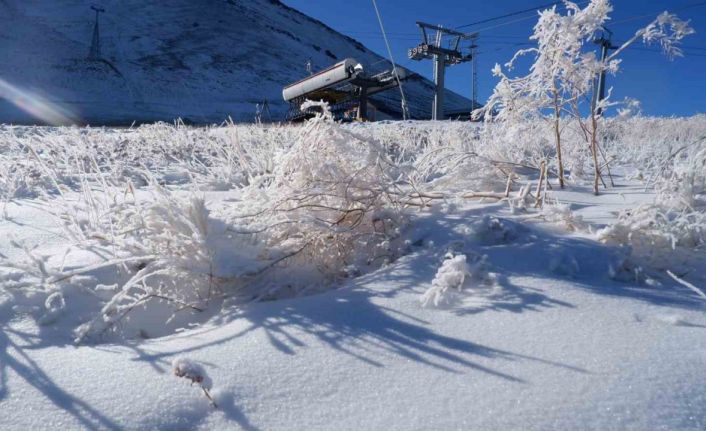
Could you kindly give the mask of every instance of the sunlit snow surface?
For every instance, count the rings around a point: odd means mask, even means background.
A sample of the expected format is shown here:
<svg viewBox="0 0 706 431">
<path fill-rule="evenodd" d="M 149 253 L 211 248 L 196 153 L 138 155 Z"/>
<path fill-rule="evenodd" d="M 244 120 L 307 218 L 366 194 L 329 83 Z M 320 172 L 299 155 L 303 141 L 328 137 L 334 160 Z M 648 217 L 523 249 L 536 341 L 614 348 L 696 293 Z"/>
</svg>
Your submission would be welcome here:
<svg viewBox="0 0 706 431">
<path fill-rule="evenodd" d="M 0 425 L 3 430 L 46 429 L 252 429 L 273 430 L 383 429 L 387 430 L 474 429 L 561 430 L 571 429 L 632 430 L 703 430 L 706 426 L 706 301 L 656 270 L 630 282 L 611 278 L 609 268 L 621 259 L 626 250 L 596 241 L 596 231 L 617 221 L 618 212 L 655 199 L 639 180 L 627 178 L 627 168 L 615 172 L 617 186 L 594 198 L 588 185 L 572 184 L 565 191 L 551 190 L 550 197 L 571 206 L 573 220 L 582 217 L 586 230 L 569 233 L 566 222 L 546 222 L 565 218 L 538 217 L 540 210 L 514 211 L 507 204 L 458 199 L 435 203 L 431 210 L 414 212 L 405 233 L 410 245 L 402 257 L 370 273 L 336 284 L 341 288 L 314 295 L 224 308 L 201 325 L 160 338 L 74 346 L 71 331 L 82 314 L 59 315 L 54 323 L 37 326 L 31 306 L 14 302 L 10 289 L 0 289 Z M 13 238 L 33 244 L 57 266 L 64 258 L 65 240 L 41 198 L 23 189 L 6 206 L 7 217 L 0 222 L 0 254 L 13 262 L 22 255 L 10 242 Z M 424 307 L 422 300 L 448 255 L 464 255 L 473 272 L 480 258 L 485 262 L 479 278 L 469 277 L 455 299 L 441 307 Z M 216 218 L 241 199 L 237 175 L 196 174 L 208 207 Z M 172 364 L 176 358 L 210 377 L 215 409 L 198 386 L 174 375 Z M 187 194 L 189 178 L 179 175 L 179 164 L 161 166 L 154 158 L 152 168 L 175 193 Z M 469 188 L 462 175 L 437 172 L 429 177 L 446 190 Z M 352 127 L 354 134 L 392 135 L 392 125 Z M 703 288 L 704 278 L 696 266 L 685 277 Z M 66 291 L 66 300 L 85 300 L 86 307 L 95 307 L 88 297 Z M 246 251 L 237 250 L 225 260 L 245 259 Z M 204 132 L 194 128 L 193 134 L 228 134 L 229 130 Z M 68 254 L 66 265 L 86 254 Z M 240 130 L 242 140 L 256 132 Z M 695 258 L 703 258 L 703 250 L 695 250 Z M 77 180 L 66 175 L 67 184 Z"/>
</svg>

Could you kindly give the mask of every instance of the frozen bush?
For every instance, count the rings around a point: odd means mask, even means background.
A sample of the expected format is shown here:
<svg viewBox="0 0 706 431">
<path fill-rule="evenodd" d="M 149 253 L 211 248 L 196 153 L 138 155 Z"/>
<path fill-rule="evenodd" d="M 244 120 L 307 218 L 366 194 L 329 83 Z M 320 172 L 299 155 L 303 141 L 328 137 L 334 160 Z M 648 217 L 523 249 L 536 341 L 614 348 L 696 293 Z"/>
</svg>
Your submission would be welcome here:
<svg viewBox="0 0 706 431">
<path fill-rule="evenodd" d="M 408 198 L 406 192 L 391 175 L 396 166 L 387 156 L 385 151 L 375 140 L 364 140 L 333 123 L 325 108 L 323 113 L 307 123 L 291 147 L 276 154 L 272 179 L 259 187 L 251 187 L 244 190 L 244 199 L 255 202 L 253 207 L 244 209 L 252 214 L 236 215 L 252 231 L 262 231 L 260 238 L 268 249 L 283 250 L 289 264 L 320 274 L 329 281 L 348 273 L 350 268 L 368 268 L 396 258 L 399 254 L 401 232 L 407 220 L 402 207 Z M 267 298 L 278 294 L 275 285 L 257 293 L 259 297 Z M 309 280 L 308 285 L 317 284 L 315 280 Z"/>
<path fill-rule="evenodd" d="M 48 299 L 57 288 L 76 285 L 81 276 L 111 267 L 117 269 L 116 284 L 107 286 L 95 279 L 84 288 L 92 289 L 100 307 L 76 331 L 77 342 L 113 334 L 124 337 L 165 335 L 193 321 L 202 321 L 217 312 L 223 300 L 238 304 L 256 300 L 275 299 L 314 292 L 334 285 L 341 278 L 369 271 L 397 258 L 403 249 L 402 231 L 406 223 L 405 205 L 412 199 L 404 183 L 392 175 L 400 170 L 376 141 L 360 138 L 332 122 L 324 113 L 299 130 L 293 142 L 278 147 L 271 156 L 272 165 L 242 185 L 236 201 L 220 207 L 217 217 L 212 216 L 201 193 L 175 191 L 160 184 L 162 178 L 147 169 L 139 170 L 144 186 L 141 190 L 129 178 L 121 188 L 114 185 L 97 164 L 74 161 L 76 170 L 82 173 L 76 193 L 67 190 L 56 196 L 44 193 L 45 206 L 61 221 L 74 250 L 90 253 L 93 259 L 67 270 L 53 267 L 28 251 L 24 262 L 8 262 L 6 266 L 27 272 L 22 281 L 28 286 L 39 286 L 39 294 L 47 299 L 47 321 L 59 316 L 58 298 Z M 172 133 L 172 129 L 162 125 L 150 133 Z"/>
<path fill-rule="evenodd" d="M 701 211 L 706 211 L 706 149 L 695 146 L 690 149 L 683 147 L 684 151 L 679 154 L 675 153 L 669 155 L 665 165 L 656 173 L 662 175 L 656 179 L 657 197 L 657 203 L 665 207 L 682 210 Z"/>
<path fill-rule="evenodd" d="M 624 166 L 635 168 L 634 177 L 645 181 L 647 188 L 654 187 L 656 194 L 654 202 L 621 212 L 616 223 L 600 231 L 597 237 L 604 242 L 629 246 L 635 259 L 660 269 L 667 269 L 675 265 L 680 265 L 692 258 L 693 250 L 702 250 L 706 242 L 706 118 L 701 115 L 685 119 L 655 119 L 645 118 L 615 119 L 609 123 L 613 134 L 607 147 Z M 633 272 L 615 269 L 616 274 Z"/>
<path fill-rule="evenodd" d="M 688 249 L 701 248 L 706 242 L 706 213 L 693 211 L 679 211 L 656 205 L 642 205 L 633 209 L 621 212 L 618 221 L 614 224 L 605 228 L 598 232 L 598 239 L 604 242 L 628 246 L 632 249 L 635 254 L 654 264 L 667 265 L 670 261 L 669 257 L 679 248 Z"/>
</svg>

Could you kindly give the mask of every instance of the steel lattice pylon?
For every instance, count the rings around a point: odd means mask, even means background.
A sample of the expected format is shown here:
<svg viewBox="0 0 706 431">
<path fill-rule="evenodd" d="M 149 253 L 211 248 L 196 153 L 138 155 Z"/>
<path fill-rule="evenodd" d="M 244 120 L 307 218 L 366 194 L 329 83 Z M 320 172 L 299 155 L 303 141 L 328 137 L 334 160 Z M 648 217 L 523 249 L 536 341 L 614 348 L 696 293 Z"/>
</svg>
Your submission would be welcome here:
<svg viewBox="0 0 706 431">
<path fill-rule="evenodd" d="M 444 118 L 444 109 L 443 109 L 445 85 L 445 70 L 447 66 L 451 66 L 466 62 L 471 61 L 473 57 L 472 54 L 465 55 L 460 52 L 460 44 L 462 40 L 474 40 L 478 38 L 478 33 L 464 33 L 434 25 L 421 22 L 416 22 L 421 32 L 422 42 L 417 46 L 408 50 L 408 57 L 413 60 L 434 59 L 434 71 L 435 93 L 432 114 L 432 120 L 440 120 Z M 445 36 L 450 39 L 450 48 L 444 48 L 441 46 Z M 436 31 L 436 35 L 432 44 L 430 41 L 428 30 Z"/>
<path fill-rule="evenodd" d="M 99 14 L 106 11 L 104 8 L 93 5 L 91 9 L 95 11 L 95 21 L 94 28 L 91 45 L 89 52 L 88 59 L 91 60 L 99 60 L 102 58 L 101 55 L 100 34 L 99 27 Z"/>
</svg>

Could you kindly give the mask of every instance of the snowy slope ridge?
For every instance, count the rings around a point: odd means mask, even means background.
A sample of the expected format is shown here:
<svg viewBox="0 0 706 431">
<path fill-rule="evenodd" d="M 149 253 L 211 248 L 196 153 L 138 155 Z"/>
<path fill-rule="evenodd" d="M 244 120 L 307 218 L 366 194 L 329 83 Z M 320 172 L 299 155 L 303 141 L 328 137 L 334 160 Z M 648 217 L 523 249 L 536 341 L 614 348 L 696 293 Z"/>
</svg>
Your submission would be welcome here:
<svg viewBox="0 0 706 431">
<path fill-rule="evenodd" d="M 133 0 L 101 2 L 107 11 L 101 15 L 102 62 L 87 61 L 93 27 L 92 0 L 64 0 L 48 2 L 5 0 L 0 3 L 0 94 L 0 122 L 34 122 L 63 123 L 72 121 L 102 124 L 163 120 L 170 121 L 178 117 L 198 123 L 220 122 L 230 117 L 237 121 L 253 121 L 256 104 L 268 100 L 275 119 L 282 119 L 286 108 L 281 96 L 281 87 L 304 77 L 306 60 L 311 58 L 315 69 L 322 69 L 343 58 L 353 57 L 374 70 L 384 67 L 386 61 L 356 41 L 340 34 L 316 20 L 273 0 L 223 0 L 152 2 Z M 416 118 L 429 118 L 433 91 L 432 83 L 416 74 L 405 84 L 412 114 Z M 375 97 L 382 109 L 399 113 L 399 92 L 391 91 Z M 448 91 L 446 108 L 456 110 L 470 107 L 470 100 Z"/>
</svg>

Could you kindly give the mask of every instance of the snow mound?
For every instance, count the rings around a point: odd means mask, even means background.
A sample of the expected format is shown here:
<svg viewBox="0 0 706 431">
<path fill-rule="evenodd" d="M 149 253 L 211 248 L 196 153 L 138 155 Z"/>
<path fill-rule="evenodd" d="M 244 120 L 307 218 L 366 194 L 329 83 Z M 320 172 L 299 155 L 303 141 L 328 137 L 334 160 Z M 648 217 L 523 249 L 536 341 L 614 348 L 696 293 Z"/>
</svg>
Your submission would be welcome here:
<svg viewBox="0 0 706 431">
<path fill-rule="evenodd" d="M 505 244 L 513 242 L 519 239 L 522 234 L 526 232 L 527 228 L 511 221 L 489 215 L 485 215 L 480 219 L 473 223 L 467 232 L 470 240 L 475 243 L 488 246 Z"/>
<path fill-rule="evenodd" d="M 689 326 L 690 324 L 682 315 L 676 314 L 661 314 L 656 316 L 656 319 L 661 322 L 669 325 L 678 326 Z"/>
<path fill-rule="evenodd" d="M 550 259 L 549 270 L 553 273 L 561 276 L 574 277 L 580 272 L 580 267 L 576 258 L 571 254 L 566 251 L 553 257 Z"/>
<path fill-rule="evenodd" d="M 609 263 L 608 272 L 610 279 L 625 283 L 630 283 L 641 284 L 645 283 L 647 279 L 644 268 L 640 265 L 636 263 L 634 258 L 632 255 L 632 251 L 629 247 L 624 249 L 615 257 L 613 261 Z"/>
</svg>

